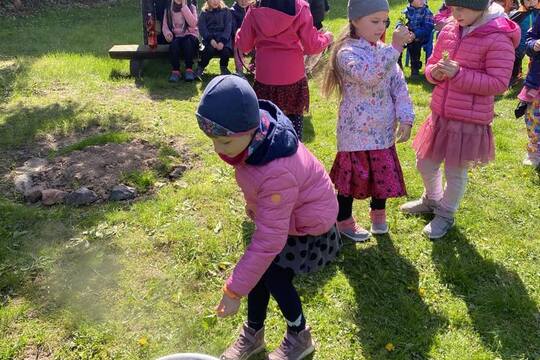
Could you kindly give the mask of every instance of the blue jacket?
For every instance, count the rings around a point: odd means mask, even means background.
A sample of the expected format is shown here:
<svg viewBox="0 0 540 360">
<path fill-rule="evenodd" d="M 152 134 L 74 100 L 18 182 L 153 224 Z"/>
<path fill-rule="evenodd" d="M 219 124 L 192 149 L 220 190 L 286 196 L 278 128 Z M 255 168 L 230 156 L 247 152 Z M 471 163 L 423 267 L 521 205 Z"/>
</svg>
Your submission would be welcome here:
<svg viewBox="0 0 540 360">
<path fill-rule="evenodd" d="M 540 16 L 537 16 L 533 26 L 527 33 L 526 42 L 526 48 L 525 46 L 526 54 L 530 57 L 530 61 L 529 70 L 525 82 L 525 86 L 532 89 L 540 89 L 540 52 L 535 52 L 533 48 L 536 41 L 540 39 Z"/>
<path fill-rule="evenodd" d="M 203 44 L 208 47 L 212 38 L 217 42 L 223 43 L 225 47 L 232 49 L 232 30 L 233 22 L 231 12 L 227 7 L 222 9 L 217 9 L 213 10 L 209 9 L 201 12 L 198 21 L 199 32 L 202 38 Z"/>
<path fill-rule="evenodd" d="M 231 11 L 233 23 L 232 29 L 233 29 L 232 35 L 234 39 L 234 37 L 236 33 L 236 31 L 240 28 L 244 18 L 247 11 L 247 8 L 243 8 L 235 1 L 231 7 L 230 9 Z"/>
<path fill-rule="evenodd" d="M 521 11 L 515 11 L 510 15 L 510 19 L 515 22 L 518 23 L 521 29 L 521 39 L 520 44 L 517 50 L 522 53 L 524 52 L 526 47 L 527 33 L 533 26 L 540 10 L 532 9 L 525 12 Z"/>
<path fill-rule="evenodd" d="M 407 25 L 410 31 L 412 31 L 415 35 L 416 40 L 423 44 L 427 42 L 430 38 L 431 34 L 434 29 L 434 24 L 433 13 L 429 9 L 427 5 L 420 8 L 416 8 L 410 5 L 402 12 L 407 18 Z"/>
</svg>

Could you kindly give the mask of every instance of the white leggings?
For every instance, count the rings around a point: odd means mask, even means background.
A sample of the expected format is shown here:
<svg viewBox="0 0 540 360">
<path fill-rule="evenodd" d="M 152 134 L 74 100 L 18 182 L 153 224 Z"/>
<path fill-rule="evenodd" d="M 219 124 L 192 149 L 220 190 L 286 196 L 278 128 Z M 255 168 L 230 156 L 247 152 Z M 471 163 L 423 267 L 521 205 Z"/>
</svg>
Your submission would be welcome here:
<svg viewBox="0 0 540 360">
<path fill-rule="evenodd" d="M 430 200 L 440 201 L 440 207 L 447 212 L 451 214 L 456 212 L 464 195 L 468 178 L 467 174 L 469 170 L 465 167 L 450 167 L 445 165 L 446 186 L 443 189 L 442 177 L 442 173 L 440 169 L 442 163 L 433 161 L 428 159 L 417 159 L 417 167 L 423 179 L 425 190 L 425 196 Z"/>
</svg>

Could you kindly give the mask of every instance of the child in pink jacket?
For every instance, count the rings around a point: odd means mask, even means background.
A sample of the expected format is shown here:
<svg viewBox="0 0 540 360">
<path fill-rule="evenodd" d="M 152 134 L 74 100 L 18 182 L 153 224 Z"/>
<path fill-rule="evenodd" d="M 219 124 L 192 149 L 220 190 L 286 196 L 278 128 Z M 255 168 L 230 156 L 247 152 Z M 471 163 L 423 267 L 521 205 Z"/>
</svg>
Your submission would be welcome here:
<svg viewBox="0 0 540 360">
<path fill-rule="evenodd" d="M 270 100 L 280 108 L 291 120 L 301 141 L 303 130 L 303 114 L 309 107 L 309 92 L 304 63 L 304 55 L 320 54 L 332 41 L 332 34 L 328 32 L 318 32 L 314 26 L 308 3 L 303 0 L 262 0 L 254 7 L 250 8 L 245 17 L 239 32 L 237 33 L 235 46 L 246 54 L 255 48 L 257 65 L 254 88 L 257 95 L 260 99 Z"/>
<path fill-rule="evenodd" d="M 247 214 L 255 223 L 255 230 L 250 243 L 223 288 L 224 295 L 217 309 L 218 316 L 223 317 L 237 313 L 241 298 L 247 296 L 248 306 L 248 318 L 242 329 L 238 339 L 224 352 L 220 359 L 229 360 L 244 359 L 264 349 L 264 324 L 270 295 L 276 300 L 287 323 L 287 331 L 281 346 L 269 355 L 270 360 L 302 359 L 314 350 L 309 327 L 307 327 L 300 300 L 292 281 L 295 274 L 313 272 L 323 267 L 334 258 L 341 247 L 341 241 L 335 225 L 338 208 L 331 181 L 323 166 L 299 141 L 291 123 L 275 105 L 267 101 L 258 101 L 254 91 L 246 80 L 234 75 L 217 76 L 206 87 L 196 114 L 200 127 L 213 141 L 214 149 L 223 160 L 234 167 L 237 182 L 245 197 Z"/>
<path fill-rule="evenodd" d="M 520 27 L 506 17 L 504 9 L 496 3 L 490 4 L 489 0 L 447 0 L 446 4 L 451 8 L 454 20 L 443 28 L 436 44 L 433 56 L 429 59 L 425 74 L 428 80 L 436 86 L 433 92 L 431 104 L 432 113 L 420 129 L 413 143 L 417 158 L 417 167 L 423 179 L 425 190 L 422 199 L 407 203 L 402 206 L 402 211 L 412 214 L 435 213 L 435 218 L 424 228 L 424 232 L 431 240 L 443 237 L 454 224 L 454 215 L 465 192 L 468 168 L 476 164 L 484 164 L 494 159 L 494 143 L 491 123 L 494 116 L 494 97 L 506 90 L 512 71 L 514 59 L 514 52 L 520 41 Z M 445 162 L 446 187 L 443 189 L 440 165 Z"/>
<path fill-rule="evenodd" d="M 169 49 L 169 53 L 172 70 L 169 81 L 175 83 L 179 81 L 181 76 L 180 69 L 180 57 L 184 57 L 185 69 L 184 79 L 189 82 L 195 79 L 193 68 L 194 59 L 197 58 L 199 45 L 198 36 L 199 34 L 197 24 L 198 20 L 196 7 L 191 0 L 171 0 L 170 7 L 165 10 L 163 20 L 162 31 L 166 41 L 170 43 Z"/>
</svg>

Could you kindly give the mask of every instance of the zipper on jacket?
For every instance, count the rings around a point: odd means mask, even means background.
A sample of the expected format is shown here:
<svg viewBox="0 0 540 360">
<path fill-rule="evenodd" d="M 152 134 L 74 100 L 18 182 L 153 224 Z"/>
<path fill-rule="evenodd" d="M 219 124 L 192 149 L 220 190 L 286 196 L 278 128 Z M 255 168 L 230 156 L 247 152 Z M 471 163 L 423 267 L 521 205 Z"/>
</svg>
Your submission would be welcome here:
<svg viewBox="0 0 540 360">
<path fill-rule="evenodd" d="M 448 117 L 446 115 L 446 102 L 450 84 L 449 81 L 447 81 L 443 98 L 442 107 L 442 117 L 444 118 Z M 457 54 L 463 38 L 461 35 L 462 31 L 462 29 L 460 29 L 459 34 L 459 41 L 451 57 L 451 60 L 454 60 L 456 54 Z M 468 36 L 469 34 L 465 35 Z"/>
</svg>

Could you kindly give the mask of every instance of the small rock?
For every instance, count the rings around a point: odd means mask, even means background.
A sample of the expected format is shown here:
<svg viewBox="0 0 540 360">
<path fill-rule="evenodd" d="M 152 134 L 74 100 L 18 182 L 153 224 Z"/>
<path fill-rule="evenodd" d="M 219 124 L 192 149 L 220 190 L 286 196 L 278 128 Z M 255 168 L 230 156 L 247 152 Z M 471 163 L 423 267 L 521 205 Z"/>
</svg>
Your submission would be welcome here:
<svg viewBox="0 0 540 360">
<path fill-rule="evenodd" d="M 29 189 L 24 195 L 25 200 L 30 203 L 35 203 L 41 200 L 42 198 L 42 188 L 37 186 Z"/>
<path fill-rule="evenodd" d="M 45 159 L 35 157 L 37 158 L 32 158 L 28 160 L 23 164 L 22 169 L 26 171 L 34 172 L 38 172 L 43 170 L 48 164 L 48 161 Z"/>
<path fill-rule="evenodd" d="M 137 196 L 137 192 L 135 188 L 130 187 L 123 184 L 118 185 L 114 186 L 110 194 L 109 199 L 111 201 L 116 201 L 129 200 L 134 198 Z"/>
<path fill-rule="evenodd" d="M 93 191 L 85 187 L 82 187 L 77 190 L 68 194 L 65 199 L 65 204 L 73 206 L 81 206 L 90 204 L 96 201 L 98 198 L 97 194 Z"/>
<path fill-rule="evenodd" d="M 182 176 L 185 171 L 187 170 L 187 166 L 185 165 L 180 165 L 170 172 L 168 176 L 172 179 L 176 179 Z"/>
<path fill-rule="evenodd" d="M 33 184 L 32 179 L 30 175 L 26 173 L 24 173 L 18 175 L 14 177 L 14 184 L 17 191 L 23 194 L 24 194 L 33 187 Z"/>
<path fill-rule="evenodd" d="M 41 201 L 43 205 L 51 206 L 52 205 L 59 204 L 63 202 L 67 194 L 67 192 L 55 189 L 46 189 L 41 191 L 42 197 Z"/>
</svg>

